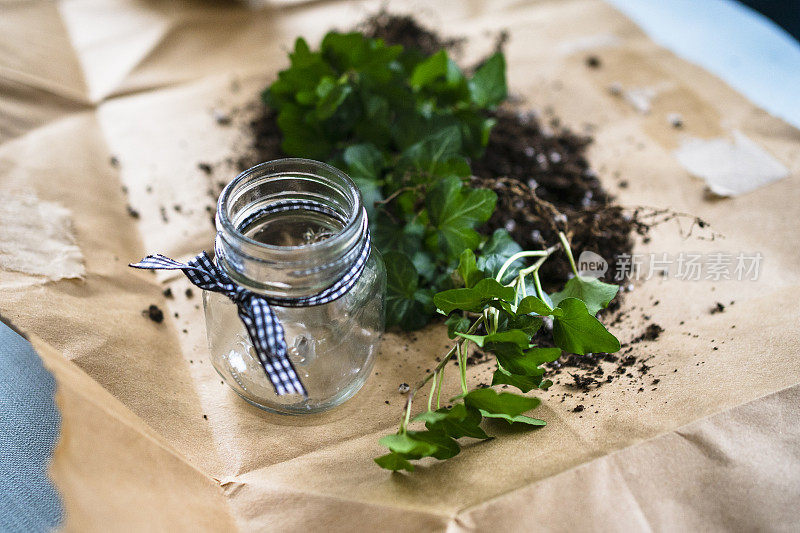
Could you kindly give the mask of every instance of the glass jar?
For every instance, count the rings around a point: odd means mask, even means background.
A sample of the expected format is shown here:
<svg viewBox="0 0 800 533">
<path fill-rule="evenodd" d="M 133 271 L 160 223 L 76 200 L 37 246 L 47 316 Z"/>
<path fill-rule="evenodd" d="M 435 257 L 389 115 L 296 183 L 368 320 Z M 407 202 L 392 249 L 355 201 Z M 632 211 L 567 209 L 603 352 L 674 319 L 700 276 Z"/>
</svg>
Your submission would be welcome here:
<svg viewBox="0 0 800 533">
<path fill-rule="evenodd" d="M 282 159 L 258 165 L 240 174 L 223 191 L 218 201 L 216 221 L 217 231 L 216 264 L 234 281 L 248 290 L 272 297 L 295 298 L 313 295 L 330 286 L 348 271 L 362 249 L 365 237 L 363 229 L 367 216 L 357 187 L 345 173 L 324 163 L 302 159 Z M 300 394 L 277 395 L 259 360 L 233 302 L 222 294 L 205 291 L 203 297 L 212 364 L 226 383 L 244 399 L 262 409 L 289 414 L 320 412 L 340 404 L 358 392 L 370 374 L 384 327 L 384 302 L 386 275 L 382 259 L 374 247 L 364 270 L 356 285 L 342 297 L 324 305 L 296 308 L 271 306 L 284 327 L 289 356 L 309 395 L 305 398 Z M 330 208 L 338 217 L 306 209 L 286 211 L 259 216 L 267 205 L 286 200 L 311 200 Z"/>
</svg>

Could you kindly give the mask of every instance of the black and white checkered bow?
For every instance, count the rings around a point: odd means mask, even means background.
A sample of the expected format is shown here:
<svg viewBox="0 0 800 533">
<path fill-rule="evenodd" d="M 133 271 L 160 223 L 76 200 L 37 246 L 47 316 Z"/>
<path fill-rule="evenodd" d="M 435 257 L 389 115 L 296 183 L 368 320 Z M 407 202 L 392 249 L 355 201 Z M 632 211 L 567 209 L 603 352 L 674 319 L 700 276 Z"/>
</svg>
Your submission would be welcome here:
<svg viewBox="0 0 800 533">
<path fill-rule="evenodd" d="M 147 256 L 139 262 L 128 265 L 134 268 L 151 269 L 182 270 L 192 283 L 202 289 L 224 294 L 237 304 L 239 316 L 246 328 L 261 363 L 278 395 L 297 393 L 308 396 L 287 353 L 287 346 L 282 325 L 270 305 L 293 307 L 306 307 L 327 304 L 343 296 L 354 286 L 362 274 L 371 251 L 368 226 L 364 215 L 362 247 L 352 265 L 340 279 L 319 293 L 307 297 L 293 298 L 272 297 L 255 293 L 236 284 L 214 263 L 205 251 L 187 263 L 181 263 L 159 254 Z M 342 216 L 319 202 L 304 200 L 287 200 L 272 204 L 260 210 L 240 224 L 240 231 L 251 221 L 267 214 L 294 209 L 302 209 L 323 212 L 341 221 Z"/>
</svg>

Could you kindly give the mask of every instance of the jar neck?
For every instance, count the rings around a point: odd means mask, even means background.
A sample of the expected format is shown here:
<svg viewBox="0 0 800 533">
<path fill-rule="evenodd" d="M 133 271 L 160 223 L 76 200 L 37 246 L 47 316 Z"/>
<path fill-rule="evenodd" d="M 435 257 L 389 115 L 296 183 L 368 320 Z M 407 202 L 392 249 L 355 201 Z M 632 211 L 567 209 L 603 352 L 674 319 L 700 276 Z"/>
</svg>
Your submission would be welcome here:
<svg viewBox="0 0 800 533">
<path fill-rule="evenodd" d="M 243 172 L 225 187 L 218 201 L 216 220 L 216 262 L 236 283 L 250 290 L 273 297 L 298 298 L 313 295 L 328 287 L 344 275 L 358 258 L 366 238 L 367 217 L 357 187 L 345 173 L 325 163 L 303 159 L 281 159 L 258 165 Z M 315 225 L 307 224 L 304 217 L 315 220 Z M 313 232 L 323 227 L 322 236 Z M 319 206 L 307 209 L 302 206 Z"/>
</svg>

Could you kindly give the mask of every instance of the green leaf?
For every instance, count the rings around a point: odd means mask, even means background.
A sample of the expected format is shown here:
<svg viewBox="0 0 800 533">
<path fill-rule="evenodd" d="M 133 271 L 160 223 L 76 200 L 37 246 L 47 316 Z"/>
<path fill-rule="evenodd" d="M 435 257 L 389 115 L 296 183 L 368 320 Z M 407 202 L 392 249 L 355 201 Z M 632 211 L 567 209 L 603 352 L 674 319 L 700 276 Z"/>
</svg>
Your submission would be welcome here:
<svg viewBox="0 0 800 533">
<path fill-rule="evenodd" d="M 561 350 L 557 348 L 533 348 L 528 350 L 524 350 L 518 345 L 514 343 L 487 343 L 485 349 L 496 355 L 499 365 L 514 374 L 534 376 L 541 375 L 543 370 L 538 367 L 542 364 L 556 359 L 561 355 Z"/>
<path fill-rule="evenodd" d="M 524 393 L 529 392 L 530 390 L 538 388 L 542 382 L 542 375 L 527 375 L 513 374 L 500 367 L 493 373 L 493 378 L 492 385 L 508 384 L 517 388 Z"/>
<path fill-rule="evenodd" d="M 429 430 L 441 432 L 455 439 L 464 437 L 465 436 L 482 439 L 490 438 L 479 425 L 482 418 L 478 410 L 472 409 L 467 409 L 464 404 L 456 403 L 451 409 L 443 408 L 433 411 L 429 411 L 421 414 L 414 418 L 415 421 L 424 421 L 426 426 Z"/>
<path fill-rule="evenodd" d="M 480 242 L 480 235 L 473 229 L 479 224 L 486 222 L 494 210 L 497 198 L 495 192 L 485 189 L 471 189 L 464 187 L 458 178 L 453 177 L 439 180 L 425 198 L 426 209 L 434 232 L 426 242 L 430 248 L 439 249 L 446 257 L 455 259 L 466 249 L 475 249 Z"/>
<path fill-rule="evenodd" d="M 434 447 L 434 451 L 428 455 L 441 460 L 448 459 L 456 455 L 460 452 L 460 446 L 454 439 L 439 431 L 408 431 L 407 435 L 416 441 L 424 443 Z"/>
<path fill-rule="evenodd" d="M 586 305 L 588 312 L 594 317 L 599 310 L 606 307 L 616 295 L 619 289 L 618 285 L 608 284 L 603 282 L 598 279 L 589 277 L 577 276 L 568 280 L 563 290 L 552 294 L 551 298 L 554 305 L 557 305 L 566 298 L 576 298 L 582 300 Z"/>
<path fill-rule="evenodd" d="M 418 459 L 422 457 L 431 456 L 438 451 L 438 445 L 425 440 L 416 438 L 410 431 L 405 434 L 396 434 L 384 436 L 379 440 L 379 444 L 387 448 L 391 451 L 412 459 Z"/>
<path fill-rule="evenodd" d="M 448 330 L 448 337 L 452 339 L 456 337 L 456 333 L 459 332 L 464 333 L 470 328 L 471 324 L 470 319 L 458 314 L 452 314 L 445 320 Z"/>
<path fill-rule="evenodd" d="M 484 416 L 499 415 L 507 415 L 511 417 L 517 416 L 538 406 L 541 401 L 537 398 L 533 398 L 510 393 L 498 393 L 494 390 L 490 388 L 481 388 L 469 392 L 464 397 L 465 406 L 481 410 Z"/>
<path fill-rule="evenodd" d="M 387 327 L 397 325 L 407 330 L 417 329 L 427 323 L 433 311 L 432 299 L 430 289 L 419 289 L 419 275 L 408 257 L 398 252 L 389 252 L 384 255 L 387 273 L 386 315 Z"/>
<path fill-rule="evenodd" d="M 356 32 L 345 33 L 329 32 L 323 39 L 321 43 L 320 48 L 323 54 L 334 67 L 341 72 L 351 68 L 360 66 L 367 57 L 367 41 L 363 34 Z"/>
<path fill-rule="evenodd" d="M 617 352 L 620 348 L 620 343 L 596 318 L 589 313 L 583 301 L 569 297 L 559 302 L 558 307 L 563 310 L 562 314 L 554 318 L 553 331 L 554 342 L 560 348 L 570 353 L 581 354 L 600 352 Z"/>
<path fill-rule="evenodd" d="M 364 143 L 348 146 L 343 153 L 343 158 L 346 164 L 349 175 L 353 178 L 359 178 L 371 180 L 379 180 L 383 167 L 383 157 L 379 149 L 371 143 Z"/>
<path fill-rule="evenodd" d="M 411 87 L 417 90 L 430 84 L 437 79 L 447 75 L 448 67 L 448 57 L 445 50 L 441 50 L 423 61 L 416 66 L 411 76 L 410 81 Z"/>
<path fill-rule="evenodd" d="M 536 296 L 527 296 L 519 302 L 517 309 L 517 315 L 526 315 L 532 313 L 542 316 L 548 316 L 553 314 L 554 310 L 547 304 Z"/>
<path fill-rule="evenodd" d="M 465 287 L 470 288 L 474 286 L 479 281 L 484 278 L 483 273 L 478 269 L 475 255 L 472 250 L 466 249 L 460 254 L 458 266 L 456 270 L 464 283 Z"/>
<path fill-rule="evenodd" d="M 506 66 L 504 55 L 499 52 L 493 55 L 477 70 L 468 84 L 472 101 L 480 107 L 493 107 L 501 103 L 507 96 L 507 89 L 505 75 Z"/>
<path fill-rule="evenodd" d="M 485 277 L 496 277 L 502 267 L 509 258 L 518 252 L 522 251 L 522 247 L 514 241 L 505 229 L 497 229 L 483 246 L 481 250 L 481 255 L 477 263 L 478 268 L 484 273 Z M 507 270 L 501 282 L 508 283 L 518 274 L 523 265 L 523 260 L 519 260 L 510 266 Z"/>
<path fill-rule="evenodd" d="M 524 348 L 528 348 L 530 341 L 530 336 L 521 330 L 507 330 L 483 336 L 477 335 L 469 335 L 461 333 L 457 333 L 461 337 L 470 340 L 476 343 L 479 347 L 483 348 L 486 343 L 512 343 Z"/>
<path fill-rule="evenodd" d="M 442 313 L 447 314 L 457 309 L 473 312 L 481 312 L 488 302 L 494 299 L 511 300 L 514 296 L 514 292 L 513 288 L 504 286 L 493 279 L 482 279 L 474 287 L 470 288 L 453 289 L 437 293 L 434 297 L 434 304 Z"/>
<path fill-rule="evenodd" d="M 318 99 L 316 107 L 316 112 L 317 118 L 321 121 L 328 119 L 334 114 L 345 100 L 352 92 L 353 89 L 343 81 L 338 82 L 329 77 L 325 77 L 320 82 L 316 89 Z"/>
<path fill-rule="evenodd" d="M 482 410 L 481 413 L 485 418 L 498 418 L 505 419 L 509 424 L 520 423 L 538 427 L 545 426 L 546 422 L 542 420 L 522 415 L 518 415 L 512 416 L 505 413 L 489 413 Z"/>
<path fill-rule="evenodd" d="M 309 126 L 305 119 L 305 112 L 299 107 L 293 104 L 283 106 L 277 117 L 276 121 L 284 136 L 281 147 L 288 155 L 305 157 L 317 159 L 325 159 L 329 154 L 332 146 L 318 126 Z"/>
<path fill-rule="evenodd" d="M 534 361 L 538 365 L 555 361 L 561 356 L 562 350 L 559 348 L 531 348 L 525 352 L 526 357 Z"/>
<path fill-rule="evenodd" d="M 413 472 L 415 467 L 402 455 L 394 452 L 390 453 L 374 459 L 375 462 L 384 469 L 395 471 L 402 470 Z"/>
<path fill-rule="evenodd" d="M 461 134 L 457 126 L 449 126 L 443 128 L 415 143 L 404 151 L 399 165 L 401 169 L 407 170 L 414 169 L 424 172 L 424 181 L 429 181 L 431 176 L 445 177 L 450 176 L 466 176 L 470 174 L 469 166 L 460 155 L 461 143 Z"/>
</svg>

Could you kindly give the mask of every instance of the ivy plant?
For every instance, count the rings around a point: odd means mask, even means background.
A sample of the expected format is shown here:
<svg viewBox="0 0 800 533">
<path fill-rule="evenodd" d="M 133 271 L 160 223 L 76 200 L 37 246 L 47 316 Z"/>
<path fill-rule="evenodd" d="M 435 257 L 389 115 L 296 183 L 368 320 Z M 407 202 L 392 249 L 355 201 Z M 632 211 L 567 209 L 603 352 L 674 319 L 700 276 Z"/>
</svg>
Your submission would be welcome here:
<svg viewBox="0 0 800 533">
<path fill-rule="evenodd" d="M 387 325 L 416 330 L 428 323 L 436 311 L 431 294 L 454 287 L 451 273 L 464 249 L 478 253 L 484 271 L 499 267 L 501 257 L 519 249 L 505 231 L 487 238 L 476 231 L 493 214 L 497 197 L 493 191 L 469 187 L 470 159 L 482 156 L 494 121 L 486 113 L 504 101 L 507 95 L 504 54 L 492 54 L 470 77 L 442 50 L 429 56 L 356 33 L 329 32 L 323 39 L 318 50 L 312 50 L 304 39 L 298 38 L 289 56 L 290 64 L 263 93 L 263 100 L 277 112 L 277 123 L 283 135 L 282 150 L 291 156 L 325 160 L 347 171 L 359 187 L 369 212 L 375 244 L 385 255 L 389 277 Z"/>
</svg>

